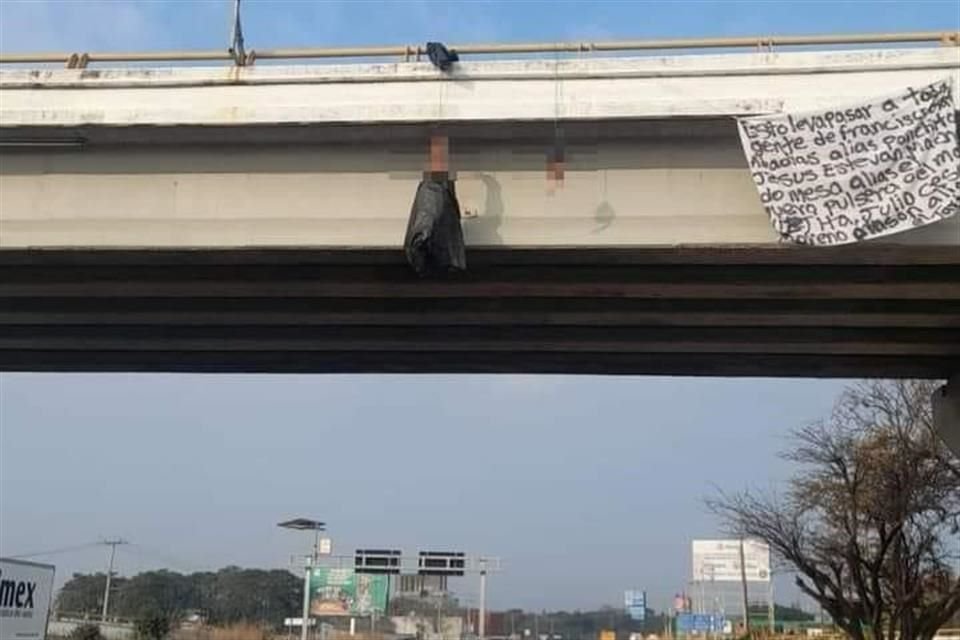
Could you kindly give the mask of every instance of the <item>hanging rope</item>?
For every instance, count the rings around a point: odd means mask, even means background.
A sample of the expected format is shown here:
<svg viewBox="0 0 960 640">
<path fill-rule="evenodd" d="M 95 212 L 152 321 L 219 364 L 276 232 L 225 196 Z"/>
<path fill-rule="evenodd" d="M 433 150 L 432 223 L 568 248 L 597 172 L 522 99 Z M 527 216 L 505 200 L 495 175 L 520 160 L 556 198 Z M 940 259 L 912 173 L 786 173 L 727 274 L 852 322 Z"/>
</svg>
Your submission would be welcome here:
<svg viewBox="0 0 960 640">
<path fill-rule="evenodd" d="M 234 63 L 238 66 L 244 66 L 246 63 L 246 55 L 244 47 L 244 41 L 241 21 L 240 0 L 234 0 L 234 7 L 233 22 L 231 38 L 231 44 L 229 51 L 234 60 Z"/>
<path fill-rule="evenodd" d="M 430 135 L 429 146 L 429 159 L 428 170 L 431 175 L 441 174 L 447 174 L 449 170 L 449 140 L 445 132 L 444 119 L 444 113 L 447 85 L 446 78 L 438 81 L 438 97 L 436 121 Z"/>
<path fill-rule="evenodd" d="M 548 152 L 547 165 L 547 171 L 548 181 L 561 187 L 564 179 L 565 159 L 565 143 L 563 131 L 560 125 L 562 94 L 562 89 L 560 75 L 560 55 L 558 50 L 555 54 L 554 75 L 554 98 L 553 139 L 551 148 Z"/>
</svg>

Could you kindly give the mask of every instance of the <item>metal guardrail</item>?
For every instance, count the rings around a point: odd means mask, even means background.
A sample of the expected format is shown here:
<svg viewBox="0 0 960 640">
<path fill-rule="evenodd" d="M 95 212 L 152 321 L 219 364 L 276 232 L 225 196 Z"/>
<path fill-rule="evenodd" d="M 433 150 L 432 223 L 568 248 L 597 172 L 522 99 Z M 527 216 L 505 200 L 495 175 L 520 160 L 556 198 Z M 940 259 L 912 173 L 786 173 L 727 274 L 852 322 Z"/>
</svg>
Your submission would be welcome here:
<svg viewBox="0 0 960 640">
<path fill-rule="evenodd" d="M 772 36 L 636 40 L 593 42 L 472 44 L 447 46 L 461 55 L 494 54 L 570 53 L 657 50 L 736 48 L 755 48 L 766 52 L 776 47 L 908 43 L 920 44 L 924 43 L 960 47 L 960 31 L 928 31 L 921 32 L 883 33 L 840 35 Z M 427 51 L 423 44 L 372 47 L 302 48 L 254 50 L 238 55 L 229 50 L 205 50 L 183 51 L 54 53 L 14 53 L 0 54 L 0 64 L 60 63 L 71 69 L 84 69 L 91 63 L 108 62 L 162 62 L 229 61 L 236 66 L 249 66 L 262 59 L 283 60 L 302 59 L 369 58 L 400 57 L 403 61 L 419 60 Z"/>
</svg>

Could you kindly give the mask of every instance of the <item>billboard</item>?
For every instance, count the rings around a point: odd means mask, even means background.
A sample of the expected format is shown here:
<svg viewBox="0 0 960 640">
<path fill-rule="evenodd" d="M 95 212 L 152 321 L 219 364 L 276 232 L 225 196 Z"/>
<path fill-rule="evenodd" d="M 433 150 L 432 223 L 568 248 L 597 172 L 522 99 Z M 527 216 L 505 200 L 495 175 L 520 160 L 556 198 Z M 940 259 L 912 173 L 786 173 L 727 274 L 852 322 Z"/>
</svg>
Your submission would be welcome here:
<svg viewBox="0 0 960 640">
<path fill-rule="evenodd" d="M 741 581 L 740 554 L 740 540 L 694 540 L 692 544 L 693 572 L 692 577 L 694 581 Z M 746 580 L 765 582 L 770 581 L 770 555 L 769 546 L 762 542 L 751 540 L 743 540 Z"/>
<path fill-rule="evenodd" d="M 695 634 L 714 634 L 725 632 L 726 620 L 722 615 L 716 614 L 704 614 L 682 613 L 676 616 L 676 630 L 678 635 Z"/>
<path fill-rule="evenodd" d="M 464 552 L 451 552 L 421 551 L 419 554 L 419 565 L 418 574 L 423 575 L 452 576 L 463 576 L 465 571 L 466 557 Z"/>
<path fill-rule="evenodd" d="M 389 582 L 388 575 L 358 574 L 351 568 L 339 568 L 317 567 L 311 570 L 309 585 L 309 608 L 311 616 L 365 616 L 375 614 L 383 615 L 386 610 Z"/>
<path fill-rule="evenodd" d="M 53 566 L 0 558 L 0 640 L 43 640 L 46 636 L 48 617 L 53 588 L 54 574 Z"/>
<path fill-rule="evenodd" d="M 401 571 L 401 550 L 371 549 L 357 549 L 355 553 L 355 563 L 354 568 L 358 573 L 379 574 L 388 574 L 399 575 Z"/>
<path fill-rule="evenodd" d="M 645 591 L 639 590 L 626 590 L 624 593 L 624 604 L 626 613 L 632 620 L 639 621 L 645 620 L 646 614 L 646 595 Z"/>
</svg>

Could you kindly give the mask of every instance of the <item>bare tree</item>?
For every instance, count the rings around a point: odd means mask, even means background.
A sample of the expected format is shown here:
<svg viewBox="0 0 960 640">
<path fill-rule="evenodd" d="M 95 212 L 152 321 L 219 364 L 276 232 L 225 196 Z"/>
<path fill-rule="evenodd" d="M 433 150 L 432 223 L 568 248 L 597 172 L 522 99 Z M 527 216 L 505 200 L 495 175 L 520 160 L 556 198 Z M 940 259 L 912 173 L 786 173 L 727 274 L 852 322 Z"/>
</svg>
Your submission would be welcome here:
<svg viewBox="0 0 960 640">
<path fill-rule="evenodd" d="M 934 383 L 913 381 L 868 381 L 845 389 L 830 418 L 792 432 L 794 447 L 782 455 L 799 467 L 781 496 L 751 492 L 720 494 L 706 502 L 736 535 L 767 541 L 776 557 L 797 572 L 797 586 L 822 606 L 842 629 L 857 640 L 871 637 L 877 640 L 929 640 L 960 608 L 960 578 L 954 571 L 960 526 L 960 476 L 957 461 L 933 432 L 930 399 Z"/>
</svg>

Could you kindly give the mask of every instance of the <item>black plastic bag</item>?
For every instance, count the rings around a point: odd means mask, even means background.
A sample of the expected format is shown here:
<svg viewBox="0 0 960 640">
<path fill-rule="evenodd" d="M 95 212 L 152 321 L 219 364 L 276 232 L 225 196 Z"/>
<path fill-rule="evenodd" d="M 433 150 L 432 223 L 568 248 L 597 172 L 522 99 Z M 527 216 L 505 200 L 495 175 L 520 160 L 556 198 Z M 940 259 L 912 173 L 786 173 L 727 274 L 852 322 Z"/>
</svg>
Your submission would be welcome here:
<svg viewBox="0 0 960 640">
<path fill-rule="evenodd" d="M 465 249 L 461 224 L 460 208 L 455 193 L 454 182 L 445 176 L 429 176 L 420 182 L 411 210 L 405 237 L 404 246 L 407 259 L 412 268 L 421 276 L 446 274 L 466 269 Z"/>
<path fill-rule="evenodd" d="M 428 42 L 426 46 L 426 50 L 428 57 L 434 66 L 443 71 L 449 71 L 453 63 L 459 61 L 459 57 L 456 52 L 448 49 L 442 43 L 436 42 Z"/>
</svg>

